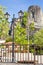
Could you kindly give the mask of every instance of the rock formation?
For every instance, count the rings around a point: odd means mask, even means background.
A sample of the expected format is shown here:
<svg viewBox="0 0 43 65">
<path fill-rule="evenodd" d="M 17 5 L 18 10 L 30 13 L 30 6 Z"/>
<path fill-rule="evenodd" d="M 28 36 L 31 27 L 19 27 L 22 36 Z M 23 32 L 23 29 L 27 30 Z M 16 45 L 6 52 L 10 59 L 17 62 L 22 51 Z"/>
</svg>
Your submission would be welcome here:
<svg viewBox="0 0 43 65">
<path fill-rule="evenodd" d="M 40 7 L 36 5 L 36 6 L 33 5 L 28 8 L 28 12 L 30 13 L 29 18 L 30 16 L 29 20 L 30 18 L 30 22 L 34 21 L 35 27 L 36 28 L 42 28 L 43 26 L 43 13 Z"/>
</svg>

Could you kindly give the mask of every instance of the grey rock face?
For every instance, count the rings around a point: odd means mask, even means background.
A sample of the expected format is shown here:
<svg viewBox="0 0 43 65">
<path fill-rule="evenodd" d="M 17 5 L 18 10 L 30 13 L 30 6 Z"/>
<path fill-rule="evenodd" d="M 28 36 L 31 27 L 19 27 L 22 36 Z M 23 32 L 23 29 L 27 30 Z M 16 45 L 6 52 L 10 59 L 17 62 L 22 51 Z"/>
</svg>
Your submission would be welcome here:
<svg viewBox="0 0 43 65">
<path fill-rule="evenodd" d="M 43 26 L 43 13 L 40 7 L 38 6 L 30 6 L 28 9 L 28 11 L 30 15 L 29 16 L 30 22 L 34 21 L 35 27 L 36 28 L 42 28 Z"/>
</svg>

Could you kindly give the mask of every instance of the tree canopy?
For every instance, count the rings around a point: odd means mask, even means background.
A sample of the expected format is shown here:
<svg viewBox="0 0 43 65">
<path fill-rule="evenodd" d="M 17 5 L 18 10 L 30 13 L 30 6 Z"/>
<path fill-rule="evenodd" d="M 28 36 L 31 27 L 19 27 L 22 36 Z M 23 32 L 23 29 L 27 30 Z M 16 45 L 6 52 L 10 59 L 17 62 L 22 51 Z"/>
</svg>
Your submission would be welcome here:
<svg viewBox="0 0 43 65">
<path fill-rule="evenodd" d="M 6 39 L 8 35 L 9 25 L 9 23 L 6 19 L 4 13 L 5 15 L 5 7 L 4 9 L 1 5 L 0 7 L 0 39 Z"/>
<path fill-rule="evenodd" d="M 15 31 L 14 39 L 15 43 L 22 44 L 28 44 L 28 42 L 26 34 L 26 28 L 21 27 L 21 25 L 22 24 L 18 23 L 14 31 Z"/>
<path fill-rule="evenodd" d="M 34 44 L 41 45 L 43 45 L 43 29 L 41 29 L 35 33 L 34 36 Z"/>
</svg>

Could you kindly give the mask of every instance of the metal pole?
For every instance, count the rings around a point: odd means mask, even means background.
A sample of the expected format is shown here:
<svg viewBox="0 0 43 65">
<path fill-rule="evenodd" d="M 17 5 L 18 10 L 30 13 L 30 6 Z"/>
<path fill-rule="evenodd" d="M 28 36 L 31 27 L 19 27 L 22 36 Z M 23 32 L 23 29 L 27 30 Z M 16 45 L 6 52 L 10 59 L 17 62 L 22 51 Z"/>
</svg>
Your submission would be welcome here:
<svg viewBox="0 0 43 65">
<path fill-rule="evenodd" d="M 12 28 L 13 28 L 12 33 L 12 62 L 14 62 L 14 14 L 13 16 L 13 20 L 12 23 L 13 21 L 12 25 L 13 23 Z"/>
<path fill-rule="evenodd" d="M 22 27 L 22 17 L 20 15 L 20 21 Z"/>
<path fill-rule="evenodd" d="M 34 65 L 36 65 L 35 60 L 35 56 L 36 52 L 35 47 L 34 45 Z"/>
<path fill-rule="evenodd" d="M 14 27 L 13 25 L 13 29 L 12 40 L 12 62 L 14 62 Z"/>
</svg>

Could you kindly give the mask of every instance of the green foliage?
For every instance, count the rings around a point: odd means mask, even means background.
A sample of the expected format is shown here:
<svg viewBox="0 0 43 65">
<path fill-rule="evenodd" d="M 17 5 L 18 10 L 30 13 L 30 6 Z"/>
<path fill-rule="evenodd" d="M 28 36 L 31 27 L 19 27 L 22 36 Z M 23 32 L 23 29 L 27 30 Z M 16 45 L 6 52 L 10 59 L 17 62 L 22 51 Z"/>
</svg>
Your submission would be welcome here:
<svg viewBox="0 0 43 65">
<path fill-rule="evenodd" d="M 9 36 L 6 38 L 6 42 L 12 42 L 12 38 L 13 37 Z"/>
<path fill-rule="evenodd" d="M 34 34 L 34 43 L 39 45 L 43 45 L 43 29 L 42 29 L 38 31 Z"/>
<path fill-rule="evenodd" d="M 22 21 L 23 27 L 25 27 L 25 29 L 28 23 L 28 19 L 29 13 L 25 12 L 24 11 L 24 15 Z M 27 26 L 29 26 L 29 28 L 30 32 L 34 31 L 35 27 L 34 29 L 34 22 L 33 22 Z M 29 39 L 30 45 L 33 41 L 33 35 L 28 36 L 30 37 Z"/>
<path fill-rule="evenodd" d="M 30 47 L 29 50 L 30 53 L 34 53 L 34 48 Z"/>
<path fill-rule="evenodd" d="M 32 22 L 29 26 L 29 28 L 30 32 L 28 33 L 34 33 L 33 32 L 35 30 L 34 26 L 34 22 Z M 30 44 L 34 43 L 33 42 L 33 35 L 35 34 L 31 35 L 33 34 L 30 34 L 29 39 Z"/>
<path fill-rule="evenodd" d="M 15 43 L 22 44 L 28 44 L 28 42 L 26 38 L 27 38 L 26 35 L 26 28 L 23 28 L 26 26 L 27 20 L 27 12 L 24 12 L 24 15 L 22 19 L 22 23 L 21 25 L 19 21 L 19 24 L 18 22 L 16 27 L 15 30 L 15 36 L 14 37 Z M 22 25 L 22 28 L 21 26 Z"/>
<path fill-rule="evenodd" d="M 34 22 L 33 22 L 29 25 L 30 31 L 34 31 L 35 27 L 34 29 Z"/>
<path fill-rule="evenodd" d="M 0 7 L 0 38 L 2 39 L 6 39 L 8 35 L 9 25 L 9 23 L 6 19 L 4 13 L 5 7 L 4 9 L 1 5 Z"/>
<path fill-rule="evenodd" d="M 20 23 L 18 23 L 15 29 L 15 34 L 14 39 L 16 43 L 21 44 L 28 44 L 28 41 L 26 35 L 26 28 L 21 27 Z"/>
<path fill-rule="evenodd" d="M 33 40 L 32 42 L 32 37 L 29 41 L 30 44 L 32 44 Z"/>
<path fill-rule="evenodd" d="M 28 17 L 28 13 L 26 12 L 24 12 L 24 15 L 22 19 L 22 25 L 25 27 L 27 23 Z"/>
</svg>

